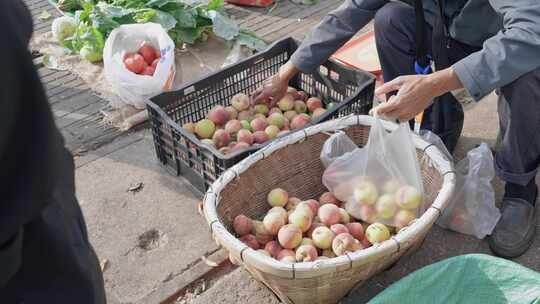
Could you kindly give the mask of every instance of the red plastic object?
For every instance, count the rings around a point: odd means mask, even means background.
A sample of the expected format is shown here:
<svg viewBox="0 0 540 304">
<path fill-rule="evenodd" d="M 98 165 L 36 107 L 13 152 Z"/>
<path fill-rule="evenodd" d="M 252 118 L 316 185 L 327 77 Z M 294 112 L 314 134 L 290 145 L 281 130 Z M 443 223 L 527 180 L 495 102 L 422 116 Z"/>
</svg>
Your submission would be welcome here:
<svg viewBox="0 0 540 304">
<path fill-rule="evenodd" d="M 226 0 L 227 3 L 242 6 L 262 7 L 266 7 L 270 6 L 273 2 L 273 0 Z"/>
</svg>

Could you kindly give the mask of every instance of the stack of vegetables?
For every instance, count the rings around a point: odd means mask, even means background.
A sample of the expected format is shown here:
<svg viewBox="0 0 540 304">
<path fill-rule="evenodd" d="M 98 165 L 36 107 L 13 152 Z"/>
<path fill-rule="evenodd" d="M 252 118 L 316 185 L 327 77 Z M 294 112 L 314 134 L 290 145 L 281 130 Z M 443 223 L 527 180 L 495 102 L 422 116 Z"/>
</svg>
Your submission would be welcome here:
<svg viewBox="0 0 540 304">
<path fill-rule="evenodd" d="M 53 33 L 60 43 L 74 52 L 78 52 L 84 59 L 93 62 L 101 60 L 105 40 L 112 30 L 122 24 L 143 23 L 151 22 L 160 24 L 169 34 L 177 45 L 188 44 L 205 41 L 211 32 L 227 41 L 236 41 L 253 49 L 259 50 L 265 47 L 265 43 L 251 32 L 242 29 L 232 20 L 225 13 L 223 0 L 174 0 L 107 0 L 103 1 L 87 0 L 60 0 L 56 5 L 62 10 L 75 17 L 64 16 L 57 19 L 53 24 Z"/>
</svg>

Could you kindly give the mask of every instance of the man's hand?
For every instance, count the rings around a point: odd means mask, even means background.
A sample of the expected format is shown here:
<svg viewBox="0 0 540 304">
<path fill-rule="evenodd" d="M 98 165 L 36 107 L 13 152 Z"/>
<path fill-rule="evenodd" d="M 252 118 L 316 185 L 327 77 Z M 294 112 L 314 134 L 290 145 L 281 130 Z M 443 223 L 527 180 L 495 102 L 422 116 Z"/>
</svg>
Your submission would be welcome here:
<svg viewBox="0 0 540 304">
<path fill-rule="evenodd" d="M 257 89 L 252 95 L 252 100 L 253 104 L 258 104 L 262 103 L 266 104 L 270 107 L 272 107 L 286 94 L 288 86 L 289 81 L 298 73 L 298 70 L 292 63 L 288 62 L 280 68 L 279 72 L 266 80 L 265 81 L 262 86 Z"/>
<path fill-rule="evenodd" d="M 453 90 L 463 87 L 459 79 L 451 67 L 428 75 L 415 75 L 401 76 L 383 85 L 376 90 L 375 95 L 390 93 L 394 91 L 398 91 L 396 95 L 391 97 L 387 102 L 377 107 L 377 113 L 386 115 L 387 117 L 397 118 L 401 121 L 406 121 L 411 119 L 424 110 L 432 103 L 434 98 Z"/>
</svg>

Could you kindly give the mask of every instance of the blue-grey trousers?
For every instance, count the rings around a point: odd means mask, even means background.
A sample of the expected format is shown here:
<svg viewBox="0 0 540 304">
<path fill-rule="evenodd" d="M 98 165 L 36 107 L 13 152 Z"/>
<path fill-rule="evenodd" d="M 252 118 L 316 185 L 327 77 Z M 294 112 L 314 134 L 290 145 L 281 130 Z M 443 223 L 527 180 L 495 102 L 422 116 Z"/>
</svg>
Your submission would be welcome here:
<svg viewBox="0 0 540 304">
<path fill-rule="evenodd" d="M 497 90 L 499 97 L 498 109 L 500 130 L 502 137 L 502 144 L 495 157 L 495 166 L 498 176 L 504 181 L 525 186 L 535 177 L 540 160 L 540 68 L 522 76 L 505 86 Z M 374 24 L 376 43 L 385 81 L 389 81 L 398 76 L 415 74 L 414 66 L 415 56 L 415 21 L 414 10 L 411 6 L 398 2 L 390 2 L 380 9 L 375 15 Z M 475 48 L 458 43 L 449 51 L 452 63 L 456 62 L 473 52 Z M 431 27 L 426 23 L 428 48 L 431 52 Z"/>
</svg>

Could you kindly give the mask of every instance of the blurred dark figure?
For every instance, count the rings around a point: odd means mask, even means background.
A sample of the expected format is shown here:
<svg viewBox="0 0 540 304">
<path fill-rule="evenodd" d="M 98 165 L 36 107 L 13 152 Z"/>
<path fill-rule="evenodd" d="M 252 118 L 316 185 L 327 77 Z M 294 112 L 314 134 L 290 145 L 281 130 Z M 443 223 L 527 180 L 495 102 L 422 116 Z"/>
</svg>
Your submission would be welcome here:
<svg viewBox="0 0 540 304">
<path fill-rule="evenodd" d="M 32 31 L 31 16 L 21 0 L 0 0 L 0 24 L 4 37 L 0 47 L 0 58 L 2 65 L 0 76 L 0 303 L 49 304 L 99 304 L 106 303 L 102 275 L 97 258 L 88 240 L 85 223 L 75 195 L 74 180 L 74 166 L 72 156 L 64 147 L 64 141 L 54 123 L 53 117 L 44 91 L 27 47 Z"/>
</svg>

